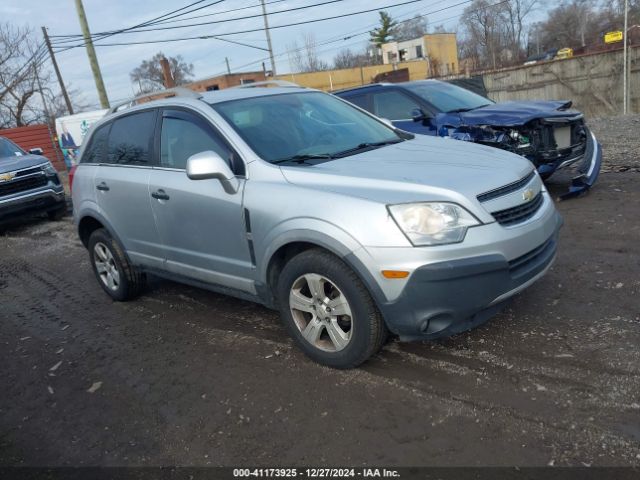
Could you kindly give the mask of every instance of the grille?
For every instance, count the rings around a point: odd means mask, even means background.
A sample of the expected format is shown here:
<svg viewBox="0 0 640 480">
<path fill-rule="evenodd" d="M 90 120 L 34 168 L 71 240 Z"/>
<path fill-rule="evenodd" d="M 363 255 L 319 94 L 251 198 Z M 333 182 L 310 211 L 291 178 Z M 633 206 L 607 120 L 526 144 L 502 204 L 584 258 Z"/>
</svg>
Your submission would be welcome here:
<svg viewBox="0 0 640 480">
<path fill-rule="evenodd" d="M 0 196 L 9 195 L 40 187 L 46 186 L 48 181 L 45 175 L 38 175 L 40 176 L 29 177 L 24 179 L 14 180 L 10 182 L 0 184 Z"/>
<path fill-rule="evenodd" d="M 518 190 L 531 181 L 531 179 L 535 176 L 535 172 L 533 169 L 528 175 L 517 181 L 499 188 L 486 192 L 477 196 L 477 199 L 481 202 L 483 202 L 506 195 L 517 190 Z"/>
<path fill-rule="evenodd" d="M 39 166 L 37 167 L 31 168 L 19 171 L 16 174 L 16 178 L 25 176 L 30 175 L 35 173 L 39 173 L 43 170 Z"/>
<path fill-rule="evenodd" d="M 542 192 L 539 192 L 531 201 L 514 207 L 494 212 L 492 212 L 492 216 L 496 219 L 497 222 L 504 226 L 509 226 L 523 222 L 532 217 L 538 210 L 542 204 L 543 201 Z"/>
</svg>

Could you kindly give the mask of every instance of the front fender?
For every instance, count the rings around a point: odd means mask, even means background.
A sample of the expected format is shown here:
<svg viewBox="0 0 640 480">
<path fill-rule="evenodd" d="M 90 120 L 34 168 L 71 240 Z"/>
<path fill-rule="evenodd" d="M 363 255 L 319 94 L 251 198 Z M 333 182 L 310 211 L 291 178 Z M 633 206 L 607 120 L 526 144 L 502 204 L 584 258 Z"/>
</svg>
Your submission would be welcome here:
<svg viewBox="0 0 640 480">
<path fill-rule="evenodd" d="M 343 259 L 352 252 L 363 247 L 356 239 L 343 229 L 331 223 L 315 218 L 300 217 L 286 221 L 277 225 L 268 232 L 260 242 L 256 242 L 257 278 L 261 283 L 266 283 L 268 266 L 274 254 L 282 247 L 290 243 L 301 242 L 312 243 L 328 250 Z"/>
</svg>

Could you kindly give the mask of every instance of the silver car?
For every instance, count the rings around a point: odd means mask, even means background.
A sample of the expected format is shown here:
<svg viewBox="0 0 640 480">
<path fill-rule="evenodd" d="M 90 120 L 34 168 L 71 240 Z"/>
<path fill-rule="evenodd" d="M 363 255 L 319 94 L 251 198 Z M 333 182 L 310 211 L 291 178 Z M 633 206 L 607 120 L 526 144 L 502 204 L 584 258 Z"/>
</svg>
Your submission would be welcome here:
<svg viewBox="0 0 640 480">
<path fill-rule="evenodd" d="M 409 134 L 338 98 L 318 91 L 283 85 L 275 88 L 237 88 L 202 94 L 182 94 L 112 112 L 94 125 L 82 150 L 72 186 L 75 222 L 100 286 L 115 300 L 128 300 L 140 293 L 146 273 L 251 300 L 278 309 L 289 333 L 306 355 L 323 364 L 339 368 L 355 367 L 379 350 L 390 332 L 405 340 L 432 339 L 474 328 L 496 313 L 507 300 L 543 276 L 554 261 L 561 218 L 532 164 L 520 156 L 481 145 Z"/>
</svg>

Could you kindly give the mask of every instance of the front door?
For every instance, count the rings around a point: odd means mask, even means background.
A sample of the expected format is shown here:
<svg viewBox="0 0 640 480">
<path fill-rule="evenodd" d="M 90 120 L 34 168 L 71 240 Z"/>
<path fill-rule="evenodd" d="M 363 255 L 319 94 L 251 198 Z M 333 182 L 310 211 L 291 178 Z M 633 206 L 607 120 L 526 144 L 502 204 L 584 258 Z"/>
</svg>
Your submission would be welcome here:
<svg viewBox="0 0 640 480">
<path fill-rule="evenodd" d="M 391 121 L 394 126 L 402 130 L 414 133 L 428 135 L 435 135 L 436 132 L 429 121 L 414 121 L 412 117 L 413 111 L 422 107 L 419 103 L 408 95 L 397 89 L 389 88 L 385 88 L 371 93 L 372 99 L 373 113 L 380 118 L 385 118 Z"/>
<path fill-rule="evenodd" d="M 217 179 L 193 180 L 188 178 L 185 171 L 187 160 L 191 155 L 210 150 L 229 160 L 232 167 L 237 174 L 238 159 L 233 150 L 209 122 L 193 112 L 167 109 L 163 111 L 160 135 L 160 165 L 152 172 L 149 185 L 152 207 L 159 233 L 165 249 L 166 269 L 177 274 L 208 283 L 220 285 L 254 293 L 253 278 L 253 269 L 242 212 L 242 196 L 245 182 L 244 178 L 240 178 L 240 189 L 235 193 L 227 193 Z"/>
</svg>

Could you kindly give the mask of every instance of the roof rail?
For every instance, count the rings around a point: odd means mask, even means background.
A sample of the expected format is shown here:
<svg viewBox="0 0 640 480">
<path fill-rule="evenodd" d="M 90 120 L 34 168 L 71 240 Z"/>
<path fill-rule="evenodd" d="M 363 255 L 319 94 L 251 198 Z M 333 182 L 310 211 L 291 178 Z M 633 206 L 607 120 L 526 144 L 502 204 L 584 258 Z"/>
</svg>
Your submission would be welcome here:
<svg viewBox="0 0 640 480">
<path fill-rule="evenodd" d="M 143 94 L 129 99 L 119 103 L 110 108 L 105 115 L 109 115 L 118 111 L 128 108 L 130 108 L 140 103 L 140 100 L 146 100 L 150 101 L 164 99 L 164 98 L 181 97 L 185 97 L 198 99 L 202 97 L 201 94 L 185 87 L 175 87 L 167 89 Z M 161 98 L 154 98 L 159 96 Z"/>
<path fill-rule="evenodd" d="M 262 87 L 271 86 L 288 87 L 292 87 L 305 88 L 295 83 L 283 80 L 268 80 L 264 81 L 242 84 L 231 88 L 247 88 Z"/>
</svg>

